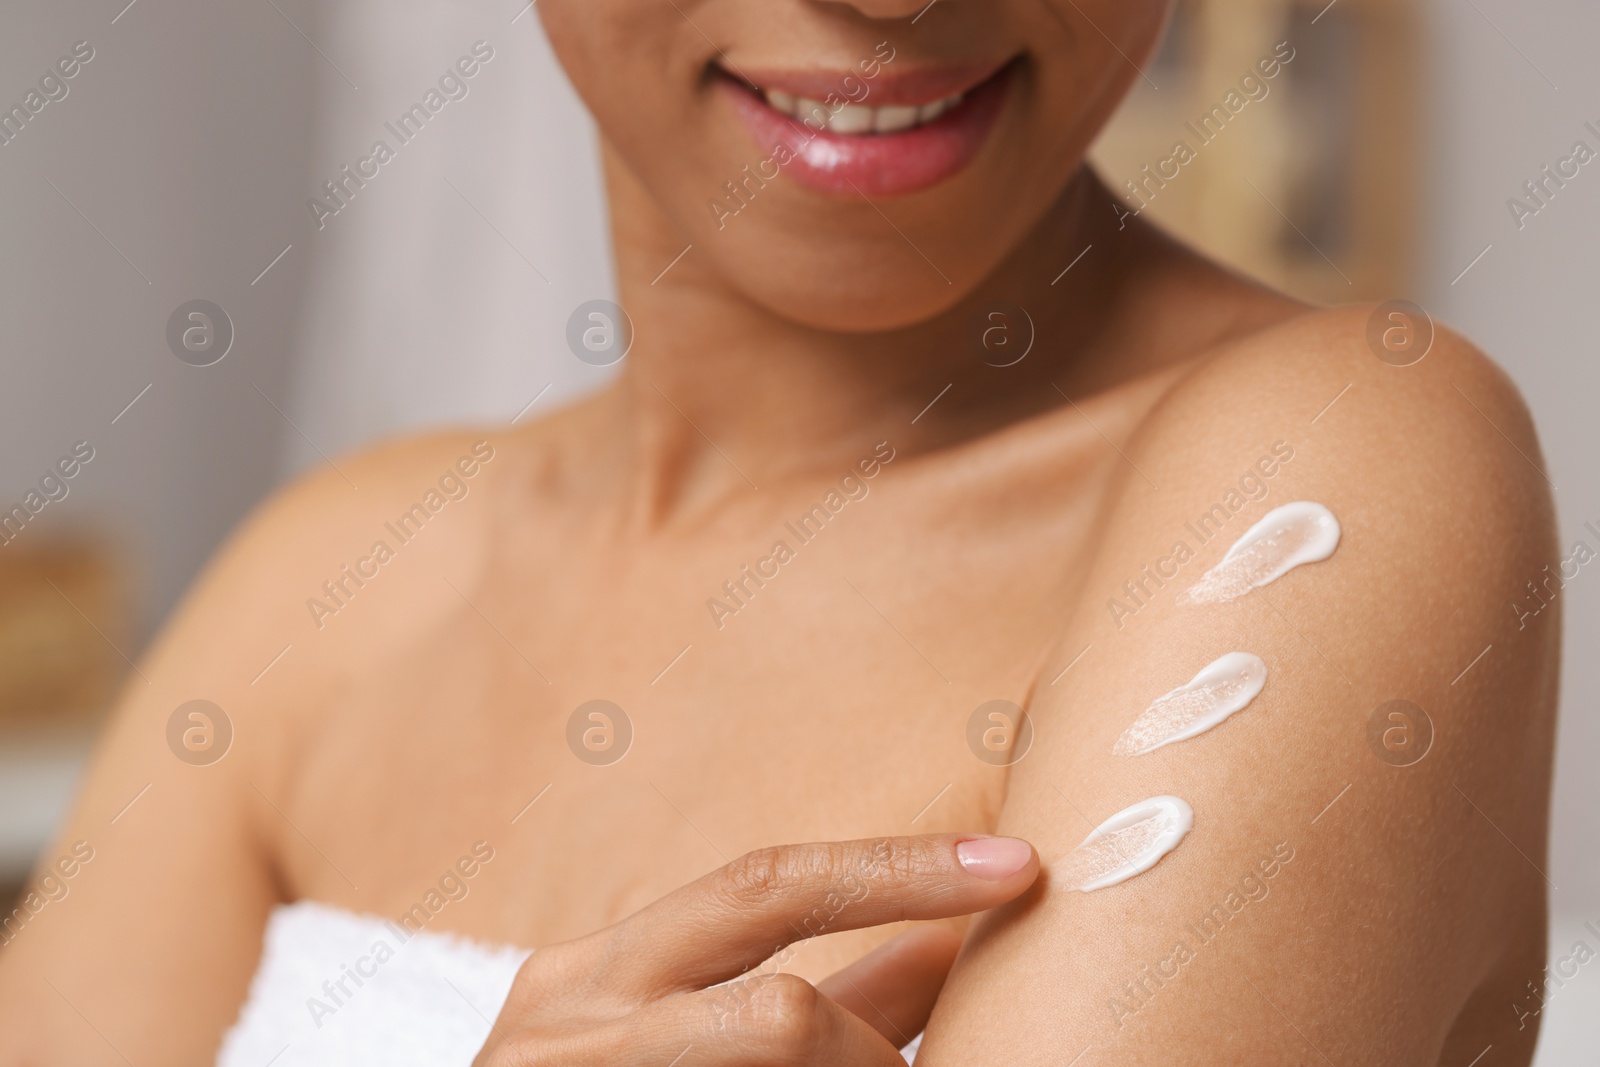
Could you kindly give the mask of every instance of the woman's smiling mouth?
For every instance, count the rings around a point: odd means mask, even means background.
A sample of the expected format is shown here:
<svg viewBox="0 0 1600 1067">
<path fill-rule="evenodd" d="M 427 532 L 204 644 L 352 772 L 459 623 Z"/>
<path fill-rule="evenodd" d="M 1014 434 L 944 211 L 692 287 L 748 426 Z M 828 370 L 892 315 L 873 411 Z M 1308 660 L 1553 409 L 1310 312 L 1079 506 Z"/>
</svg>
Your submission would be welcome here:
<svg viewBox="0 0 1600 1067">
<path fill-rule="evenodd" d="M 1015 64 L 1009 63 L 901 71 L 882 70 L 873 78 L 822 71 L 747 71 L 739 78 L 724 74 L 717 80 L 760 149 L 770 154 L 785 172 L 815 191 L 837 195 L 898 196 L 930 187 L 958 173 L 976 156 L 1001 112 Z M 855 86 L 847 98 L 842 88 Z"/>
<path fill-rule="evenodd" d="M 837 134 L 850 135 L 899 132 L 930 123 L 962 102 L 966 94 L 959 92 L 924 105 L 885 105 L 877 107 L 851 103 L 832 110 L 820 100 L 799 97 L 781 90 L 768 88 L 762 92 L 769 107 L 815 127 L 820 127 Z"/>
</svg>

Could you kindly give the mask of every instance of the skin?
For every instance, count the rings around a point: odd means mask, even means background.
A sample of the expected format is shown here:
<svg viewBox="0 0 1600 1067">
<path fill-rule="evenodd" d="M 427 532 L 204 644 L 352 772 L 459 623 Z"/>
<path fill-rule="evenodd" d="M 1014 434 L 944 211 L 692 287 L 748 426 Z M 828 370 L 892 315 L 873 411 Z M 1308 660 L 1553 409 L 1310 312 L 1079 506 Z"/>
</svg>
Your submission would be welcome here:
<svg viewBox="0 0 1600 1067">
<path fill-rule="evenodd" d="M 1483 355 L 1442 327 L 1422 362 L 1395 368 L 1367 347 L 1370 307 L 1312 310 L 1237 278 L 1118 211 L 1081 156 L 1157 41 L 1166 4 L 1104 0 L 941 4 L 911 26 L 922 3 L 701 0 L 543 0 L 538 13 L 602 132 L 620 287 L 637 338 L 614 386 L 541 422 L 394 442 L 308 475 L 261 507 L 212 563 L 130 681 L 51 861 L 84 839 L 95 855 L 0 955 L 0 1064 L 208 1063 L 245 996 L 271 907 L 305 897 L 391 918 L 405 912 L 481 840 L 495 853 L 428 928 L 528 946 L 578 945 L 533 956 L 480 1062 L 561 1060 L 550 1029 L 605 1028 L 691 991 L 597 989 L 554 1020 L 532 1016 L 558 959 L 588 974 L 597 935 L 749 850 L 785 842 L 1000 833 L 1032 841 L 1043 867 L 988 897 L 969 896 L 866 983 L 910 1027 L 931 1009 L 923 1063 L 1065 1062 L 1092 1045 L 1086 1064 L 1467 1063 L 1491 1042 L 1497 1064 L 1528 1063 L 1538 1020 L 1517 1018 L 1544 966 L 1545 856 L 1560 620 L 1509 610 L 1559 557 L 1536 437 L 1515 389 Z M 890 38 L 905 66 L 1027 57 L 1013 99 L 973 165 L 940 186 L 874 206 L 776 181 L 721 231 L 705 201 L 758 152 L 710 88 L 711 38 L 739 68 L 846 68 Z M 1297 499 L 1326 503 L 1345 530 L 1337 554 L 1228 605 L 1190 605 L 1179 594 L 1270 508 Z M 1194 831 L 1153 870 L 1110 890 L 1074 893 L 1051 869 L 1094 825 L 1131 803 L 1161 793 L 1183 796 L 1196 812 Z M 1268 687 L 1250 707 L 1207 734 L 1135 759 L 1110 755 L 1115 738 L 1150 701 L 1234 649 L 1265 659 Z M 494 455 L 413 542 L 320 626 L 305 605 L 481 440 Z M 852 1020 L 784 978 L 762 1016 L 787 1043 L 760 1062 L 882 1062 L 889 1040 L 825 1043 Z M 719 626 L 706 604 L 876 449 L 880 468 L 826 530 Z M 900 932 L 894 908 L 798 944 L 785 969 L 869 1017 L 833 975 Z M 164 737 L 174 707 L 200 696 L 225 708 L 236 734 L 226 758 L 202 768 L 175 761 Z M 976 760 L 964 737 L 974 708 L 996 698 L 1027 706 L 1036 739 L 1010 769 Z M 590 767 L 566 748 L 568 715 L 597 696 L 626 708 L 635 740 L 620 763 Z M 1378 758 L 1366 739 L 1372 710 L 1394 698 L 1420 704 L 1436 730 L 1426 758 L 1402 768 Z M 983 366 L 963 338 L 994 301 L 1029 308 L 1039 343 L 1013 368 Z M 1184 531 L 1281 442 L 1294 451 L 1206 545 Z M 691 930 L 661 943 L 655 983 L 744 963 Z M 1197 556 L 1132 614 L 1106 606 L 1182 538 Z M 943 852 L 900 843 L 908 889 L 949 890 L 949 836 Z M 816 895 L 838 872 L 802 849 L 778 866 Z M 760 931 L 773 912 L 758 892 L 727 923 Z M 601 1061 L 668 1061 L 640 1035 Z M 1187 930 L 1220 902 L 1228 929 L 1205 944 Z M 730 1048 L 707 1037 L 683 1063 L 726 1061 Z M 673 1040 L 706 1023 L 690 1011 L 660 1024 Z M 929 1003 L 960 934 L 967 939 L 934 1005 Z M 1181 940 L 1192 956 L 1153 983 Z M 958 915 L 1016 897 L 968 927 Z"/>
</svg>

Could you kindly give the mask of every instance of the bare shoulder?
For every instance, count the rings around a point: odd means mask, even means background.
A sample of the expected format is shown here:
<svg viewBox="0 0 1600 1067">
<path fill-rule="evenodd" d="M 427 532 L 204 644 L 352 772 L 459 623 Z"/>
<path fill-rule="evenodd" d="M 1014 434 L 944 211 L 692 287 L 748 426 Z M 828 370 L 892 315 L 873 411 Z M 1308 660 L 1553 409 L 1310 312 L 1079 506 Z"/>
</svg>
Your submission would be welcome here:
<svg viewBox="0 0 1600 1067">
<path fill-rule="evenodd" d="M 499 454 L 496 444 L 504 439 L 492 431 L 465 429 L 399 437 L 319 462 L 267 497 L 243 523 L 217 559 L 225 564 L 235 552 L 252 553 L 272 544 L 276 549 L 263 555 L 284 558 L 286 549 L 293 550 L 359 529 L 370 516 L 410 504 L 433 490 L 447 501 L 464 493 L 453 483 L 464 482 L 467 494 L 480 473 L 489 469 Z M 435 513 L 445 510 L 435 501 Z"/>
<path fill-rule="evenodd" d="M 1462 580 L 1473 565 L 1542 566 L 1553 549 L 1553 497 L 1533 422 L 1516 387 L 1501 369 L 1472 343 L 1412 305 L 1386 304 L 1304 312 L 1232 339 L 1196 362 L 1146 418 L 1128 455 L 1151 480 L 1168 471 L 1173 492 L 1138 493 L 1153 487 L 1135 471 L 1124 472 L 1134 491 L 1121 504 L 1130 515 L 1209 503 L 1180 488 L 1205 479 L 1215 488 L 1242 479 L 1247 454 L 1281 443 L 1280 452 L 1295 454 L 1268 482 L 1267 493 L 1290 484 L 1325 497 L 1357 532 L 1366 524 L 1392 541 L 1384 553 L 1396 561 L 1422 555 L 1455 562 L 1435 569 L 1435 584 Z M 1489 581 L 1490 570 L 1475 571 L 1479 584 Z M 1249 488 L 1232 494 L 1251 505 Z"/>
<path fill-rule="evenodd" d="M 1533 423 L 1512 381 L 1484 352 L 1416 306 L 1395 303 L 1303 311 L 1233 337 L 1206 354 L 1172 391 L 1150 426 L 1188 434 L 1209 420 L 1220 433 L 1228 426 L 1303 425 L 1305 432 L 1350 438 L 1369 434 L 1365 455 L 1397 460 L 1396 445 L 1405 444 L 1426 455 L 1431 437 L 1443 433 L 1451 446 L 1470 438 L 1500 445 L 1489 452 L 1517 460 L 1542 485 Z M 1384 433 L 1372 435 L 1385 422 Z"/>
<path fill-rule="evenodd" d="M 1543 965 L 1547 817 L 1559 637 L 1557 612 L 1528 613 L 1529 592 L 1558 569 L 1549 486 L 1528 412 L 1504 373 L 1466 341 L 1443 327 L 1359 307 L 1289 316 L 1221 344 L 1178 379 L 1123 448 L 1124 467 L 1059 650 L 1034 689 L 1032 750 L 1012 769 L 1001 829 L 1035 841 L 1049 872 L 1028 899 L 981 924 L 942 998 L 924 1047 L 952 1057 L 994 1049 L 980 1019 L 1027 1017 L 1011 1059 L 1050 1049 L 1118 1048 L 1130 1062 L 1468 1062 L 1490 1042 L 1512 1062 L 1528 1062 L 1537 1025 L 1512 1010 Z M 1178 798 L 1192 821 L 1175 849 L 1129 880 L 1083 891 L 1069 858 L 1093 828 L 1153 798 Z M 1221 715 L 1161 701 L 1224 676 L 1253 695 Z"/>
<path fill-rule="evenodd" d="M 204 647 L 218 670 L 249 673 L 246 683 L 285 647 L 316 657 L 323 647 L 336 659 L 383 635 L 377 632 L 340 634 L 330 623 L 381 585 L 407 585 L 409 568 L 399 565 L 403 557 L 463 551 L 470 563 L 470 546 L 481 541 L 491 512 L 482 505 L 497 466 L 505 466 L 503 442 L 495 433 L 467 429 L 401 438 L 321 461 L 269 496 L 248 515 L 202 571 L 152 653 L 155 658 L 178 653 L 191 660 L 194 649 Z"/>
</svg>

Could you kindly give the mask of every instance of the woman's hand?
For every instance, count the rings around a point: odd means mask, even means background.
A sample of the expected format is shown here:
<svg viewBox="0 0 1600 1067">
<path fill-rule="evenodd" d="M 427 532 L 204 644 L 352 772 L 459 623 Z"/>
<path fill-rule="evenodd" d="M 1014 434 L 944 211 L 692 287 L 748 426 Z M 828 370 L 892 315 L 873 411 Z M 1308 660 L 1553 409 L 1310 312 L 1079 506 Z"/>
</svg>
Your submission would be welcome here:
<svg viewBox="0 0 1600 1067">
<path fill-rule="evenodd" d="M 904 1067 L 897 1050 L 925 1024 L 960 943 L 946 928 L 921 927 L 891 941 L 817 986 L 772 968 L 746 973 L 806 937 L 906 920 L 939 919 L 989 909 L 1016 897 L 1034 882 L 1040 866 L 1031 845 L 1013 838 L 931 835 L 785 846 L 755 851 L 661 899 L 621 922 L 583 938 L 536 951 L 522 967 L 475 1067 L 752 1065 L 828 1064 L 837 1067 Z"/>
</svg>

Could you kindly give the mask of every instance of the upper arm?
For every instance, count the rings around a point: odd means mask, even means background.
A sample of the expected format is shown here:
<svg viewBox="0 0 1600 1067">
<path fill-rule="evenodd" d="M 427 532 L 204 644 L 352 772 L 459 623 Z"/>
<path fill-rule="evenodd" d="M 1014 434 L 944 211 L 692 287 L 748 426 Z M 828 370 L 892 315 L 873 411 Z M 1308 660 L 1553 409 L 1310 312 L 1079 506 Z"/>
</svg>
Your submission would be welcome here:
<svg viewBox="0 0 1600 1067">
<path fill-rule="evenodd" d="M 1545 833 L 1559 620 L 1516 610 L 1552 563 L 1551 508 L 1528 418 L 1500 373 L 1462 342 L 1443 334 L 1421 364 L 1399 369 L 1374 360 L 1361 342 L 1362 311 L 1321 314 L 1217 360 L 1179 386 L 1126 449 L 1131 466 L 1061 647 L 1034 691 L 1034 748 L 1013 768 L 1000 830 L 1034 841 L 1046 870 L 1030 895 L 979 922 L 944 992 L 924 1044 L 930 1062 L 1065 1062 L 1092 1045 L 1086 1063 L 1436 1062 L 1462 1004 L 1495 989 L 1482 1031 L 1458 1030 L 1450 1044 L 1531 1049 L 1532 1033 L 1507 1006 L 1542 967 Z M 1267 511 L 1294 500 L 1324 503 L 1343 527 L 1335 554 L 1230 602 L 1194 603 L 1184 593 Z M 1227 652 L 1251 652 L 1266 663 L 1267 684 L 1250 705 L 1206 732 L 1137 757 L 1112 754 L 1117 737 L 1151 703 Z M 1169 793 L 1193 809 L 1193 831 L 1152 869 L 1118 885 L 1083 894 L 1064 884 L 1062 859 L 1102 820 L 1136 802 Z M 1403 742 L 1404 720 L 1369 721 L 1392 699 L 1420 706 L 1433 727 L 1431 749 L 1413 765 L 1383 746 Z M 1218 504 L 1221 529 L 1202 543 L 1194 523 Z"/>
</svg>

